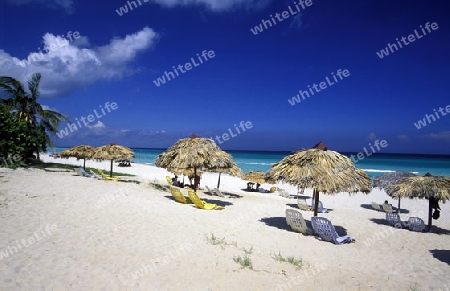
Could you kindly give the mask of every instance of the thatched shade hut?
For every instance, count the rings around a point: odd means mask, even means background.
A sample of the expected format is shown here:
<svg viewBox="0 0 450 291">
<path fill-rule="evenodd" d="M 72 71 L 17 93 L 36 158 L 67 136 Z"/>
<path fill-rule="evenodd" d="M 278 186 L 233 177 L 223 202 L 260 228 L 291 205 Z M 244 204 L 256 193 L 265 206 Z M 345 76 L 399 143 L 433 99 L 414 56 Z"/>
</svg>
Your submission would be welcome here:
<svg viewBox="0 0 450 291">
<path fill-rule="evenodd" d="M 94 151 L 94 147 L 87 145 L 81 145 L 79 146 L 73 147 L 66 150 L 60 153 L 61 157 L 66 158 L 72 157 L 76 157 L 78 159 L 76 160 L 83 159 L 83 167 L 85 170 L 85 161 L 86 159 L 90 159 L 92 156 Z"/>
<path fill-rule="evenodd" d="M 341 192 L 347 192 L 351 193 L 360 192 L 369 193 L 371 190 L 371 180 L 365 172 L 356 168 L 352 161 L 347 157 L 334 151 L 328 150 L 323 145 L 324 150 L 317 148 L 306 150 L 302 150 L 288 156 L 276 164 L 267 172 L 266 177 L 273 180 L 282 182 L 297 186 L 300 192 L 307 188 L 313 188 L 313 199 L 315 200 L 314 211 L 314 216 L 317 216 L 319 197 L 319 193 L 334 194 Z"/>
<path fill-rule="evenodd" d="M 181 139 L 163 153 L 159 155 L 154 164 L 158 167 L 164 168 L 170 171 L 170 169 L 193 169 L 194 175 L 197 175 L 197 170 L 200 170 L 212 172 L 223 172 L 234 167 L 237 167 L 230 155 L 219 148 L 212 139 L 202 138 L 194 135 L 188 138 Z M 196 181 L 194 186 L 196 190 L 200 181 Z"/>
<path fill-rule="evenodd" d="M 265 173 L 261 171 L 250 171 L 252 172 L 245 173 L 241 178 L 244 180 L 253 182 L 258 184 L 262 184 L 266 182 L 265 175 Z"/>
<path fill-rule="evenodd" d="M 408 177 L 412 177 L 417 176 L 416 174 L 409 172 L 399 171 L 395 171 L 397 172 L 388 172 L 375 178 L 373 181 L 373 187 L 381 189 L 386 191 L 387 189 L 390 185 L 400 183 L 401 180 Z M 399 201 L 398 202 L 398 212 L 400 212 L 400 197 L 398 197 Z"/>
<path fill-rule="evenodd" d="M 108 144 L 110 145 L 105 145 L 97 148 L 96 147 L 92 156 L 92 159 L 99 160 L 110 160 L 111 162 L 110 177 L 112 177 L 113 169 L 113 164 L 114 160 L 130 160 L 135 157 L 134 152 L 129 148 L 124 146 L 113 144 Z"/>
<path fill-rule="evenodd" d="M 450 199 L 450 177 L 434 176 L 429 176 L 404 178 L 400 183 L 391 185 L 387 189 L 387 194 L 393 197 L 427 198 L 429 201 L 428 230 L 431 231 L 432 221 L 432 217 L 433 201 L 444 201 Z"/>
</svg>

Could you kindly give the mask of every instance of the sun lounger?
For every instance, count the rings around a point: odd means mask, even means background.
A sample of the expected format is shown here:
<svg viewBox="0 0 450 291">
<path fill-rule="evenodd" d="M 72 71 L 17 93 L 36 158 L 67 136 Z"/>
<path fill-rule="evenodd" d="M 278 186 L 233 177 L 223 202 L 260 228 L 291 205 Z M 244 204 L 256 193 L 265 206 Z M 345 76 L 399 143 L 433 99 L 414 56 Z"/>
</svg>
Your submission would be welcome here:
<svg viewBox="0 0 450 291">
<path fill-rule="evenodd" d="M 86 172 L 85 171 L 83 168 L 79 168 L 78 167 L 77 172 L 79 172 L 82 176 L 90 178 L 94 178 L 96 177 L 92 174 L 90 174 Z"/>
<path fill-rule="evenodd" d="M 173 185 L 173 182 L 169 176 L 167 176 L 165 177 L 167 182 L 168 182 L 169 185 Z"/>
<path fill-rule="evenodd" d="M 189 198 L 184 196 L 183 194 L 179 189 L 172 186 L 170 186 L 170 192 L 176 201 L 180 203 L 187 204 L 192 204 L 193 202 Z"/>
<path fill-rule="evenodd" d="M 112 181 L 116 182 L 119 181 L 119 178 L 115 177 L 110 177 L 104 174 L 102 170 L 98 169 L 97 170 L 98 172 L 105 180 Z"/>
<path fill-rule="evenodd" d="M 311 210 L 310 205 L 309 207 L 306 201 L 306 199 L 297 199 L 297 203 L 300 210 L 304 210 L 307 211 Z"/>
<path fill-rule="evenodd" d="M 319 235 L 319 236 L 322 240 L 334 243 L 339 245 L 345 243 L 350 243 L 355 241 L 355 239 L 347 235 L 343 236 L 339 236 L 336 231 L 335 228 L 329 220 L 325 218 L 321 217 L 311 217 L 311 221 L 314 232 Z"/>
<path fill-rule="evenodd" d="M 216 204 L 206 203 L 208 202 L 203 201 L 199 198 L 194 190 L 190 189 L 188 189 L 188 196 L 193 203 L 198 207 L 196 208 L 207 210 L 220 210 L 225 208 Z"/>
<path fill-rule="evenodd" d="M 426 231 L 426 227 L 424 222 L 421 218 L 417 217 L 410 217 L 408 220 L 408 228 L 413 231 L 421 232 Z"/>
<path fill-rule="evenodd" d="M 393 213 L 394 211 L 391 205 L 389 204 L 382 204 L 382 209 L 383 207 L 384 212 L 389 213 Z"/>
<path fill-rule="evenodd" d="M 372 202 L 372 205 L 373 209 L 377 210 L 378 211 L 383 211 L 378 203 L 374 202 Z"/>
<path fill-rule="evenodd" d="M 222 193 L 221 192 L 218 188 L 214 188 L 214 190 L 213 190 L 216 195 L 220 197 L 227 197 Z"/>
<path fill-rule="evenodd" d="M 211 195 L 214 195 L 215 194 L 214 190 L 210 190 L 208 186 L 205 186 L 206 192 L 204 193 L 207 193 Z"/>
<path fill-rule="evenodd" d="M 103 177 L 96 173 L 92 170 L 90 170 L 91 174 L 95 176 L 94 177 L 100 180 L 105 180 Z"/>
<path fill-rule="evenodd" d="M 287 198 L 291 198 L 291 195 L 283 189 L 282 188 L 278 188 L 277 190 L 280 196 Z"/>
<path fill-rule="evenodd" d="M 301 213 L 298 211 L 291 209 L 286 209 L 286 221 L 287 223 L 294 231 L 299 232 L 305 234 L 311 234 L 311 230 L 307 227 L 306 223 Z"/>
<path fill-rule="evenodd" d="M 318 210 L 318 212 L 321 213 L 328 213 L 328 209 L 324 208 L 322 203 L 319 199 Z M 311 208 L 313 211 L 315 207 L 315 203 L 314 199 L 312 201 Z"/>
<path fill-rule="evenodd" d="M 396 213 L 386 213 L 386 219 L 389 225 L 390 225 L 397 228 L 408 228 L 408 223 L 406 222 L 402 222 L 399 215 Z"/>
</svg>

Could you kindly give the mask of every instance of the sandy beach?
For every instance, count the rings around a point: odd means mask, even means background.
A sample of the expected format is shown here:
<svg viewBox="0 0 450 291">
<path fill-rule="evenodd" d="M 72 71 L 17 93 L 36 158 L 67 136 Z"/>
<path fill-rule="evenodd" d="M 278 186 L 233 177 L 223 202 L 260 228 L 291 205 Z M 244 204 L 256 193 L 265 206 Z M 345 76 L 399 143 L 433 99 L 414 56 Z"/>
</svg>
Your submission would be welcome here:
<svg viewBox="0 0 450 291">
<path fill-rule="evenodd" d="M 371 201 L 381 203 L 386 199 L 396 207 L 397 202 L 376 188 L 369 195 L 341 193 L 336 195 L 321 195 L 321 201 L 331 212 L 318 215 L 330 219 L 340 235 L 347 234 L 356 239 L 356 243 L 336 245 L 294 232 L 285 223 L 285 209 L 298 209 L 295 198 L 290 199 L 267 193 L 249 193 L 242 190 L 247 185 L 241 179 L 222 174 L 220 189 L 231 196 L 223 198 L 198 192 L 202 199 L 225 206 L 224 210 L 208 211 L 175 202 L 169 192 L 158 190 L 151 183 L 165 184 L 166 170 L 149 165 L 134 164 L 128 168 L 115 167 L 115 171 L 135 174 L 141 184 L 104 181 L 81 177 L 72 172 L 50 172 L 34 169 L 0 169 L 0 222 L 2 226 L 0 252 L 0 290 L 7 290 L 270 290 L 450 290 L 450 257 L 448 248 L 450 231 L 450 203 L 441 204 L 441 218 L 433 221 L 435 233 L 419 233 L 403 229 L 396 229 L 385 224 L 385 214 L 371 209 Z M 402 199 L 401 219 L 405 221 L 411 216 L 417 216 L 427 221 L 428 201 L 422 200 Z M 216 187 L 218 173 L 204 173 L 201 186 Z M 301 267 L 273 259 L 279 255 L 301 260 Z M 74 159 L 54 159 L 44 155 L 42 161 L 81 164 Z M 86 166 L 109 169 L 109 162 L 86 161 Z M 252 269 L 240 267 L 239 258 L 252 263 Z M 309 222 L 313 212 L 301 211 L 304 218 Z M 289 192 L 295 193 L 294 186 L 280 185 Z M 303 195 L 311 197 L 312 191 L 308 190 Z"/>
</svg>

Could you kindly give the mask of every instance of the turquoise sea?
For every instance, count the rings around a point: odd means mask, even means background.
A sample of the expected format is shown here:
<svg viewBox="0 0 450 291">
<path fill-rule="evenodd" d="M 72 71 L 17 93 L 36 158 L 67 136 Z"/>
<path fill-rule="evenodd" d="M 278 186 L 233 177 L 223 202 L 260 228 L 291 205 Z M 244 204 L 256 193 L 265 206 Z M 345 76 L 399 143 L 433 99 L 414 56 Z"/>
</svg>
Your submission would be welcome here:
<svg viewBox="0 0 450 291">
<path fill-rule="evenodd" d="M 424 155 L 388 154 L 374 154 L 356 163 L 357 167 L 364 170 L 372 179 L 386 172 L 403 171 L 412 172 L 419 175 L 423 175 L 429 172 L 433 175 L 440 176 L 450 176 L 450 156 Z M 245 173 L 253 170 L 266 171 L 270 168 L 272 164 L 278 162 L 283 158 L 292 153 L 288 152 L 269 152 L 247 151 L 226 151 L 232 155 L 236 163 Z M 154 162 L 158 155 L 165 151 L 164 149 L 133 148 L 136 157 L 133 161 L 136 163 L 154 165 Z M 65 149 L 60 147 L 55 149 L 59 152 Z M 342 153 L 349 157 L 352 153 Z"/>
</svg>

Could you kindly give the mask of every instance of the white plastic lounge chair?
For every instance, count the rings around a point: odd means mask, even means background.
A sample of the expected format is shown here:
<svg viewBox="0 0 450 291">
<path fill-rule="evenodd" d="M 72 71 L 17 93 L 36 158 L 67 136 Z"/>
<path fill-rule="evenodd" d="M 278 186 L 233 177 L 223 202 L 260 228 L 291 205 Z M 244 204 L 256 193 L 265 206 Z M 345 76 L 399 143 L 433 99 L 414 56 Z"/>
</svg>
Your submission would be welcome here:
<svg viewBox="0 0 450 291">
<path fill-rule="evenodd" d="M 278 188 L 277 190 L 280 195 L 281 196 L 287 198 L 291 198 L 291 195 L 283 189 L 282 188 Z"/>
<path fill-rule="evenodd" d="M 386 219 L 389 225 L 390 225 L 397 228 L 407 228 L 408 226 L 409 225 L 405 222 L 402 222 L 399 215 L 396 213 L 386 213 Z"/>
<path fill-rule="evenodd" d="M 382 204 L 382 209 L 383 207 L 384 212 L 389 213 L 393 213 L 394 211 L 391 205 L 389 204 Z"/>
<path fill-rule="evenodd" d="M 299 211 L 292 209 L 286 209 L 286 221 L 287 223 L 294 231 L 302 233 L 306 235 L 307 234 L 311 234 L 311 230 L 307 227 L 306 223 L 302 215 Z"/>
<path fill-rule="evenodd" d="M 372 202 L 372 205 L 373 209 L 377 210 L 378 211 L 382 211 L 382 210 L 379 204 L 375 202 Z"/>
<path fill-rule="evenodd" d="M 339 245 L 344 243 L 348 243 L 355 242 L 355 241 L 356 240 L 348 235 L 343 236 L 339 236 L 336 231 L 335 228 L 329 220 L 325 218 L 321 217 L 311 217 L 311 221 L 314 232 L 319 235 L 319 236 L 322 240 L 331 242 Z"/>
<path fill-rule="evenodd" d="M 216 194 L 215 193 L 214 190 L 210 190 L 208 186 L 205 186 L 206 192 L 205 193 L 212 195 Z"/>
<path fill-rule="evenodd" d="M 297 203 L 300 210 L 304 210 L 307 211 L 311 210 L 310 205 L 309 207 L 306 201 L 306 199 L 297 199 Z"/>
<path fill-rule="evenodd" d="M 105 180 L 103 177 L 95 173 L 94 171 L 90 170 L 91 174 L 95 176 L 94 177 L 100 180 Z"/>
<path fill-rule="evenodd" d="M 324 208 L 322 203 L 319 199 L 318 212 L 321 213 L 328 213 L 328 209 Z M 311 208 L 313 210 L 314 210 L 315 204 L 314 198 L 312 201 Z"/>
<path fill-rule="evenodd" d="M 227 197 L 222 193 L 221 192 L 218 188 L 214 188 L 213 191 L 217 196 L 222 197 Z"/>
<path fill-rule="evenodd" d="M 79 168 L 78 170 L 82 175 L 82 176 L 90 178 L 94 178 L 96 177 L 92 174 L 90 174 L 86 172 L 85 171 L 83 168 Z"/>
<path fill-rule="evenodd" d="M 426 227 L 424 222 L 421 218 L 417 217 L 410 217 L 408 220 L 408 225 L 409 229 L 413 231 L 422 232 L 426 230 Z"/>
</svg>

